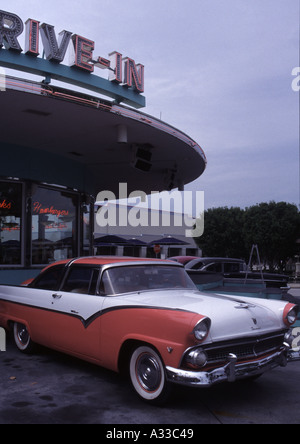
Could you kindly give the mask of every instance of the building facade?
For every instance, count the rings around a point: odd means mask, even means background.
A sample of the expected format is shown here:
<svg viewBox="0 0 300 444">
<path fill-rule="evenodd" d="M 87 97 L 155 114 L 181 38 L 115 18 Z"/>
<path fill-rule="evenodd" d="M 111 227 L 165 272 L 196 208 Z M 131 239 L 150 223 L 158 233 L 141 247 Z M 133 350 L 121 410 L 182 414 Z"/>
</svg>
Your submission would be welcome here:
<svg viewBox="0 0 300 444">
<path fill-rule="evenodd" d="M 75 256 L 94 254 L 95 199 L 101 190 L 107 190 L 117 195 L 120 183 L 126 183 L 128 195 L 138 189 L 148 193 L 182 187 L 201 175 L 206 168 L 206 159 L 202 148 L 186 134 L 162 121 L 139 111 L 146 103 L 144 95 L 144 66 L 116 51 L 111 52 L 107 58 L 93 55 L 94 42 L 72 33 L 61 32 L 58 40 L 54 26 L 31 19 L 25 21 L 12 12 L 0 11 L 0 109 L 1 115 L 0 148 L 0 283 L 17 284 L 37 274 L 42 267 L 54 261 Z M 74 61 L 70 67 L 63 62 L 69 49 L 73 53 Z M 25 32 L 25 49 L 20 46 L 19 37 Z M 99 67 L 103 68 L 109 78 L 103 78 L 103 70 L 96 72 Z M 20 72 L 25 72 L 30 79 L 20 77 Z M 85 88 L 85 92 L 79 92 L 78 87 Z M 39 76 L 40 80 L 36 81 L 34 76 Z"/>
</svg>

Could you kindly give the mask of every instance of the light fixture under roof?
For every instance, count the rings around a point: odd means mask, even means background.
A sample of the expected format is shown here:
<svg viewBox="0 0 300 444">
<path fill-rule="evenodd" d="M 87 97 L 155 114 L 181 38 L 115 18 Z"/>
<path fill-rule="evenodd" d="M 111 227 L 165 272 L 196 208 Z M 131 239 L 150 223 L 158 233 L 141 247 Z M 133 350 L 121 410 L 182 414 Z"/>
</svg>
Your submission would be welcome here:
<svg viewBox="0 0 300 444">
<path fill-rule="evenodd" d="M 83 157 L 83 154 L 75 151 L 69 152 L 70 155 L 77 157 Z"/>
<path fill-rule="evenodd" d="M 26 109 L 22 111 L 25 113 L 41 116 L 46 117 L 47 117 L 51 115 L 53 113 L 38 110 L 34 109 Z"/>
</svg>

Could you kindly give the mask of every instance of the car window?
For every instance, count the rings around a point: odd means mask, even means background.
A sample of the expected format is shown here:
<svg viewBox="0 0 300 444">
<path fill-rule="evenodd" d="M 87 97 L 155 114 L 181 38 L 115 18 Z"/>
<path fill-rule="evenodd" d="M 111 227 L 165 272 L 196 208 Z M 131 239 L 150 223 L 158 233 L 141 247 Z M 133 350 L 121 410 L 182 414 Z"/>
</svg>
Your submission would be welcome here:
<svg viewBox="0 0 300 444">
<path fill-rule="evenodd" d="M 96 286 L 99 270 L 95 268 L 88 266 L 75 266 L 77 265 L 71 267 L 62 288 L 62 291 L 78 293 L 87 294 L 94 294 L 95 292 Z"/>
<path fill-rule="evenodd" d="M 206 270 L 207 271 L 217 273 L 222 273 L 222 263 L 214 263 L 210 265 L 205 268 Z"/>
<path fill-rule="evenodd" d="M 204 263 L 202 262 L 197 262 L 189 268 L 196 270 L 197 270 L 201 269 L 204 265 Z"/>
<path fill-rule="evenodd" d="M 224 272 L 227 273 L 232 273 L 239 272 L 241 268 L 241 264 L 236 262 L 232 263 L 224 263 Z"/>
<path fill-rule="evenodd" d="M 65 265 L 57 265 L 51 267 L 45 271 L 40 274 L 30 285 L 30 287 L 41 289 L 50 290 L 56 290 L 59 286 L 60 283 L 65 269 Z"/>
</svg>

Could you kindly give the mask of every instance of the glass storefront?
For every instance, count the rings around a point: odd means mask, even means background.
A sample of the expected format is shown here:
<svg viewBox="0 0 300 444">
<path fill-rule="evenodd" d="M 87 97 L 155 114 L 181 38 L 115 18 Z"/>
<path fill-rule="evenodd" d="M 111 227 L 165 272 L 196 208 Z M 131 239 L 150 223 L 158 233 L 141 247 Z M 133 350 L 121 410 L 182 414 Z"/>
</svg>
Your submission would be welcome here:
<svg viewBox="0 0 300 444">
<path fill-rule="evenodd" d="M 77 194 L 72 195 L 64 191 L 59 191 L 37 186 L 32 196 L 32 264 L 47 264 L 59 260 L 73 257 L 77 255 L 78 247 L 78 218 L 77 211 L 79 207 L 79 199 Z"/>
<path fill-rule="evenodd" d="M 91 254 L 92 248 L 91 242 L 92 234 L 91 213 L 93 213 L 93 206 L 88 197 L 84 196 L 79 193 L 56 187 L 11 180 L 0 180 L 0 267 L 5 268 L 10 267 L 35 267 L 48 264 L 62 259 Z"/>
<path fill-rule="evenodd" d="M 0 265 L 21 265 L 22 261 L 21 250 L 22 218 L 22 205 L 23 187 L 21 183 L 5 182 L 0 182 Z"/>
</svg>

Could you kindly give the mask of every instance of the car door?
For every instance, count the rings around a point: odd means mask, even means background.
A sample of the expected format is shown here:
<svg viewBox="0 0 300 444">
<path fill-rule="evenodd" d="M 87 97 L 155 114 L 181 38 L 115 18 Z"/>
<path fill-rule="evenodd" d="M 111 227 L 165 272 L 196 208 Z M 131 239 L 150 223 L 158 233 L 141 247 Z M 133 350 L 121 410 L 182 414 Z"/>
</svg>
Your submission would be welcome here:
<svg viewBox="0 0 300 444">
<path fill-rule="evenodd" d="M 43 292 L 44 308 L 47 300 L 47 314 L 43 313 L 43 324 L 39 323 L 39 328 L 38 335 L 44 345 L 85 358 L 100 360 L 99 354 L 100 342 L 100 320 L 98 315 L 101 311 L 103 303 L 103 298 L 95 294 L 96 285 L 99 273 L 99 268 L 88 265 L 79 265 L 73 264 L 65 272 L 65 276 L 58 285 L 53 278 L 53 272 L 45 273 L 44 277 L 39 279 L 35 284 L 35 288 L 38 286 L 40 294 Z"/>
</svg>

